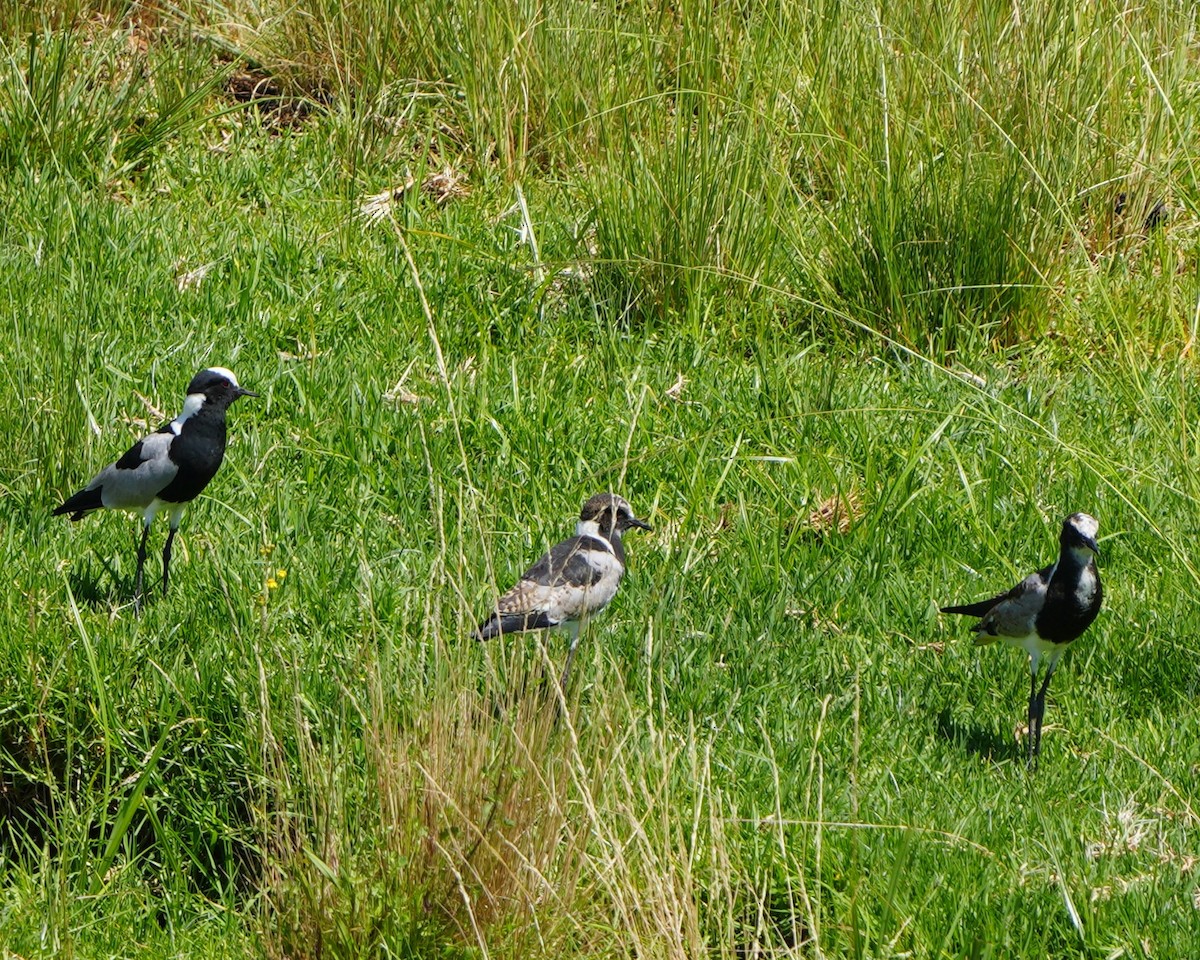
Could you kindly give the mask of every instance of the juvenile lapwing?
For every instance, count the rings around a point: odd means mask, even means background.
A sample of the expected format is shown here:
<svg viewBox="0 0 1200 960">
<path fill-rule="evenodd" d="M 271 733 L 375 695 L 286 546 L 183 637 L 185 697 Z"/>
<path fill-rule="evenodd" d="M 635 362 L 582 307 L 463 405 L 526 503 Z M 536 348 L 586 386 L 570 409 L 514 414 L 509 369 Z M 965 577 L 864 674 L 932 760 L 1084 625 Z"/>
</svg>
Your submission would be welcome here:
<svg viewBox="0 0 1200 960">
<path fill-rule="evenodd" d="M 962 605 L 943 607 L 941 612 L 981 617 L 973 627 L 977 646 L 1001 641 L 1023 648 L 1030 657 L 1031 684 L 1028 710 L 1027 763 L 1035 764 L 1039 752 L 1046 693 L 1051 677 L 1068 645 L 1082 634 L 1095 619 L 1102 604 L 1102 587 L 1096 564 L 1099 551 L 1097 540 L 1098 521 L 1086 513 L 1074 513 L 1064 520 L 1060 535 L 1060 553 L 1056 562 L 1027 577 L 1008 592 L 988 600 Z M 1040 689 L 1037 684 L 1038 667 L 1043 655 L 1048 662 Z"/>
<path fill-rule="evenodd" d="M 156 514 L 165 507 L 169 512 L 169 532 L 163 552 L 163 590 L 166 595 L 172 546 L 185 506 L 202 492 L 221 466 L 226 446 L 226 410 L 238 397 L 258 395 L 241 387 L 232 372 L 222 367 L 213 367 L 198 372 L 188 386 L 182 413 L 131 447 L 120 459 L 101 470 L 87 485 L 54 510 L 53 515 L 70 514 L 72 522 L 98 509 L 120 509 L 141 513 L 144 528 L 138 552 L 134 607 L 139 610 L 143 592 L 143 573 L 149 529 Z"/>
<path fill-rule="evenodd" d="M 602 493 L 589 498 L 583 505 L 574 536 L 556 544 L 524 573 L 516 585 L 499 597 L 490 616 L 479 624 L 474 635 L 480 642 L 504 634 L 561 627 L 570 634 L 570 648 L 560 684 L 565 689 L 582 626 L 613 599 L 625 570 L 624 532 L 632 528 L 651 530 L 649 525 L 635 516 L 629 503 L 616 494 Z"/>
</svg>

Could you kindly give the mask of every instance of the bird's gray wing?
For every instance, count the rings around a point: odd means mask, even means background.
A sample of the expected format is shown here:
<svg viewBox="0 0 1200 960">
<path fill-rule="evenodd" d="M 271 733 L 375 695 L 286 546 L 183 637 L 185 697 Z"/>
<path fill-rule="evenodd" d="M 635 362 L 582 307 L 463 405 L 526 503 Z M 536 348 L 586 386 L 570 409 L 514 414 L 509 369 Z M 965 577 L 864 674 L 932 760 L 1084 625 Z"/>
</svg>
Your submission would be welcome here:
<svg viewBox="0 0 1200 960">
<path fill-rule="evenodd" d="M 1003 601 L 1017 597 L 1027 589 L 1027 582 L 1031 578 L 1027 578 L 1008 591 L 989 599 L 965 604 L 944 606 L 940 608 L 940 612 L 978 617 L 983 617 Z M 1030 577 L 1039 577 L 1043 581 L 1048 584 L 1051 580 L 1056 564 L 1050 564 Z"/>
<path fill-rule="evenodd" d="M 974 627 L 976 644 L 983 645 L 1004 638 L 1021 639 L 1035 633 L 1037 616 L 1045 604 L 1048 582 L 1054 567 L 1050 567 L 1029 575 L 992 607 Z"/>
<path fill-rule="evenodd" d="M 169 450 L 175 436 L 172 432 L 162 431 L 148 436 L 129 449 L 119 460 L 103 469 L 87 486 L 87 490 L 99 490 L 104 507 L 120 509 L 145 508 L 178 474 L 178 466 L 170 459 Z"/>
</svg>

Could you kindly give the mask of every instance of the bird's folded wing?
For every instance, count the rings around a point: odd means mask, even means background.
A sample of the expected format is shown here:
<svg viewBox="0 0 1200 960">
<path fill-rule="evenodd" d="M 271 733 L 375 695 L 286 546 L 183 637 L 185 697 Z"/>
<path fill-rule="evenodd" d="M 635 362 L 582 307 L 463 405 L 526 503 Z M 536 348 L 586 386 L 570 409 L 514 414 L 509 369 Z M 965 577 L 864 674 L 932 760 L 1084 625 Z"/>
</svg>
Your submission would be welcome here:
<svg viewBox="0 0 1200 960">
<path fill-rule="evenodd" d="M 603 554 L 605 561 L 612 556 L 611 551 L 606 551 L 600 542 L 588 537 L 573 537 L 555 545 L 523 574 L 521 582 L 548 586 L 589 587 L 600 581 L 604 571 L 587 559 L 591 553 Z"/>
<path fill-rule="evenodd" d="M 104 505 L 111 508 L 141 507 L 147 504 L 172 481 L 178 472 L 178 467 L 169 457 L 170 444 L 174 438 L 173 434 L 155 433 L 140 441 L 128 450 L 119 460 L 102 470 L 89 484 L 87 489 L 101 488 Z"/>
<path fill-rule="evenodd" d="M 1031 588 L 1034 581 L 1040 580 L 1043 585 L 1048 584 L 1055 569 L 1055 564 L 1051 564 L 1030 575 L 1008 591 L 992 598 L 967 604 L 947 606 L 940 608 L 940 612 L 982 617 L 1003 601 L 1018 598 Z"/>
<path fill-rule="evenodd" d="M 477 639 L 486 640 L 499 635 L 554 627 L 578 615 L 586 591 L 585 587 L 552 586 L 523 579 L 498 599 L 491 615 L 480 624 L 476 631 Z"/>
<path fill-rule="evenodd" d="M 563 582 L 550 585 L 523 579 L 518 584 L 498 599 L 496 605 L 497 612 L 503 617 L 537 615 L 544 615 L 551 626 L 577 615 L 584 605 L 587 587 Z"/>
<path fill-rule="evenodd" d="M 1036 619 L 1045 602 L 1047 587 L 1047 571 L 1041 571 L 1028 576 L 996 603 L 975 627 L 977 644 L 985 644 L 1001 638 L 1024 638 L 1035 632 Z"/>
</svg>

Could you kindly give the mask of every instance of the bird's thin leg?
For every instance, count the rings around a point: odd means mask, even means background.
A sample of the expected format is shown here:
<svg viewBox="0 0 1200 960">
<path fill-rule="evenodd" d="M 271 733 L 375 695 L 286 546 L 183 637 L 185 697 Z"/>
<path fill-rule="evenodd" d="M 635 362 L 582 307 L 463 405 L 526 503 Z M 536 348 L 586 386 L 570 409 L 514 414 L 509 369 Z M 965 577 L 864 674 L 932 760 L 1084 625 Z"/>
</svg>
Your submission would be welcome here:
<svg viewBox="0 0 1200 960">
<path fill-rule="evenodd" d="M 1036 708 L 1037 694 L 1037 679 L 1036 666 L 1032 660 L 1030 672 L 1031 680 L 1030 694 L 1027 713 L 1027 766 L 1034 766 L 1036 753 L 1034 745 L 1035 728 L 1038 724 Z"/>
<path fill-rule="evenodd" d="M 163 552 L 163 595 L 166 596 L 167 592 L 169 577 L 169 566 L 172 549 L 172 544 L 178 528 L 176 523 L 171 524 Z"/>
<path fill-rule="evenodd" d="M 143 594 L 143 581 L 144 567 L 150 523 L 146 521 L 137 556 L 137 566 L 135 582 L 135 612 L 140 613 L 140 605 Z"/>
<path fill-rule="evenodd" d="M 579 644 L 580 632 L 580 623 L 575 623 L 570 627 L 571 637 L 571 642 L 565 667 L 560 680 L 560 686 L 565 696 L 567 686 L 567 682 L 573 661 L 575 655 Z"/>
<path fill-rule="evenodd" d="M 1037 695 L 1036 739 L 1033 748 L 1033 754 L 1036 759 L 1040 752 L 1040 744 L 1045 706 L 1045 698 L 1050 680 L 1054 672 L 1056 663 L 1052 660 L 1048 667 L 1045 677 Z"/>
</svg>

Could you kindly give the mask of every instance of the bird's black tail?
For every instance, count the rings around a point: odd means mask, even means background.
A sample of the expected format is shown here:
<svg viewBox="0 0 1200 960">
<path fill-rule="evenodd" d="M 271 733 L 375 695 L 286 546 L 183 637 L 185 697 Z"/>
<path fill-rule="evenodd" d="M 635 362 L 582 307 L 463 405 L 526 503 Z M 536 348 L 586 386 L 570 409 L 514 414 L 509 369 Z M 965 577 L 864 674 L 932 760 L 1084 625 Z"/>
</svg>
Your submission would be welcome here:
<svg viewBox="0 0 1200 960">
<path fill-rule="evenodd" d="M 472 636 L 478 641 L 485 641 L 500 635 L 553 627 L 557 624 L 551 621 L 544 611 L 532 611 L 527 613 L 515 614 L 494 614 L 478 626 Z"/>
<path fill-rule="evenodd" d="M 986 614 L 996 605 L 997 601 L 993 600 L 982 601 L 970 604 L 949 606 L 940 608 L 941 613 L 959 614 L 978 617 L 982 617 Z"/>
<path fill-rule="evenodd" d="M 101 489 L 98 487 L 93 489 L 85 489 L 77 492 L 54 510 L 53 515 L 71 514 L 70 520 L 77 521 L 90 511 L 104 508 L 101 496 Z"/>
<path fill-rule="evenodd" d="M 503 633 L 502 618 L 495 614 L 490 617 L 478 625 L 472 635 L 473 639 L 480 642 L 488 640 Z"/>
</svg>

